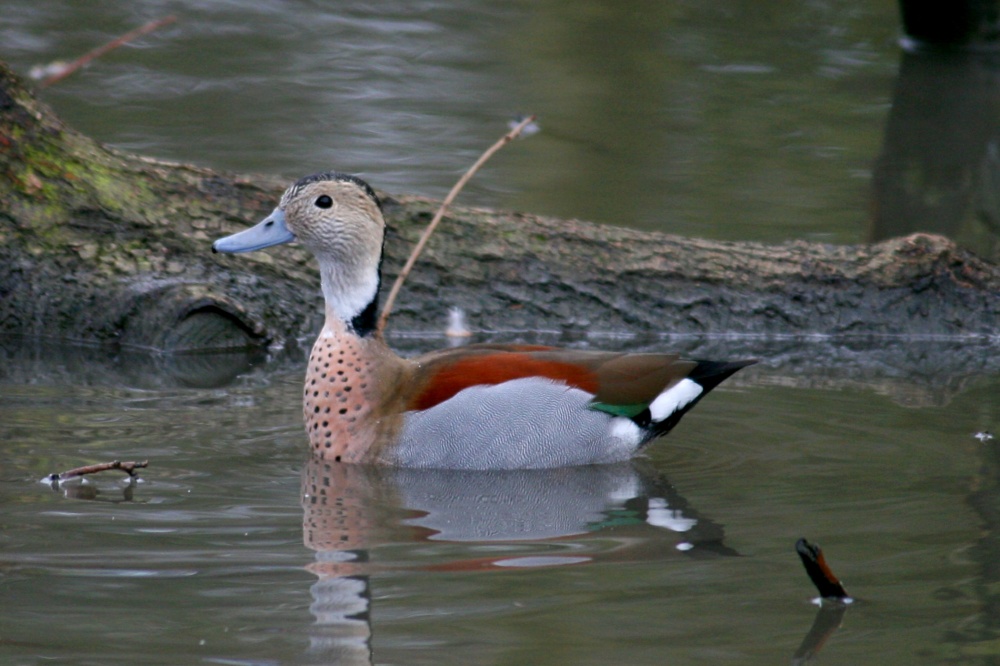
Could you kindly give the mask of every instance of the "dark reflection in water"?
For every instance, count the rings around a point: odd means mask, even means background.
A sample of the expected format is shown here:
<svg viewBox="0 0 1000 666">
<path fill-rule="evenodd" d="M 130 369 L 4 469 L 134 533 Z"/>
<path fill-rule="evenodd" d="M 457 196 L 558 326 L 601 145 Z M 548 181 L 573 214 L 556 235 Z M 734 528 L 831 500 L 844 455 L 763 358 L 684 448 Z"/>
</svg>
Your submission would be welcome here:
<svg viewBox="0 0 1000 666">
<path fill-rule="evenodd" d="M 1000 77 L 1000 55 L 993 52 L 930 49 L 903 53 L 880 155 L 874 174 L 875 207 L 868 239 L 875 241 L 914 232 L 930 232 L 945 235 L 986 257 L 1000 259 Z"/>
<path fill-rule="evenodd" d="M 799 647 L 794 653 L 791 663 L 795 666 L 801 666 L 808 663 L 814 659 L 832 636 L 840 627 L 848 606 L 840 603 L 824 603 L 817 612 L 812 625 Z"/>
<path fill-rule="evenodd" d="M 113 385 L 140 388 L 217 388 L 231 385 L 236 378 L 267 362 L 267 352 L 251 348 L 220 352 L 171 354 L 115 347 L 87 346 L 15 337 L 0 338 L 0 377 L 7 381 L 34 384 Z"/>
</svg>

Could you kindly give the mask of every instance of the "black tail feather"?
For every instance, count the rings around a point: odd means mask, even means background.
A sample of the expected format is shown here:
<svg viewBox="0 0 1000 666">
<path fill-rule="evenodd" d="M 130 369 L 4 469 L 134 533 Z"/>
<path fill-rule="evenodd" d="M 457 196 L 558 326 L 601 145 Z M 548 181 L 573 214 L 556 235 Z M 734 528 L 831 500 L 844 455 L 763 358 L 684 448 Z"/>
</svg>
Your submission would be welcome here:
<svg viewBox="0 0 1000 666">
<path fill-rule="evenodd" d="M 748 359 L 739 361 L 727 362 L 700 360 L 696 360 L 697 365 L 687 377 L 702 386 L 704 390 L 700 397 L 702 397 L 740 369 L 757 363 L 759 359 Z"/>
<path fill-rule="evenodd" d="M 738 361 L 728 362 L 701 360 L 696 360 L 697 365 L 687 377 L 701 386 L 703 390 L 695 399 L 660 422 L 651 422 L 648 409 L 634 419 L 641 426 L 647 429 L 648 435 L 646 442 L 666 434 L 706 395 L 723 381 L 744 367 L 758 363 L 757 358 Z"/>
</svg>

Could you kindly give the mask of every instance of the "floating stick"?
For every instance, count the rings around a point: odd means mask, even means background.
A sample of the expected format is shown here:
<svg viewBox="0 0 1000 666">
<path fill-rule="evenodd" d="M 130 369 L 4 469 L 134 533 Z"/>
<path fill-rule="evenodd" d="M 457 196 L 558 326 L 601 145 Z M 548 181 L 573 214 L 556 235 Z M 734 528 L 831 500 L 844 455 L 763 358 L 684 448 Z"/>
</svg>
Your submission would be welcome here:
<svg viewBox="0 0 1000 666">
<path fill-rule="evenodd" d="M 80 476 L 112 470 L 119 470 L 125 472 L 131 477 L 135 477 L 137 474 L 136 469 L 148 467 L 148 461 L 134 462 L 122 462 L 117 460 L 110 462 L 97 464 L 75 468 L 58 474 L 52 474 L 45 478 L 46 481 L 57 482 Z"/>
</svg>

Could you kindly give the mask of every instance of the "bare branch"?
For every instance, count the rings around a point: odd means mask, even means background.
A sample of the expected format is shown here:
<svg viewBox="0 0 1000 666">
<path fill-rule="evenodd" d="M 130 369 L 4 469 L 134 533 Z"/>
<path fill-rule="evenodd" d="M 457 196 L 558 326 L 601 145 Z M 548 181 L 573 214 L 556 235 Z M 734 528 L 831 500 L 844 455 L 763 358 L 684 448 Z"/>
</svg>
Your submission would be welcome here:
<svg viewBox="0 0 1000 666">
<path fill-rule="evenodd" d="M 115 461 L 85 466 L 76 468 L 57 474 L 51 474 L 47 479 L 54 482 L 61 481 L 80 476 L 112 470 L 119 470 L 124 472 L 133 478 L 137 474 L 135 470 L 148 467 L 148 461 L 134 462 L 123 462 Z"/>
<path fill-rule="evenodd" d="M 88 64 L 93 60 L 137 38 L 176 21 L 177 17 L 172 15 L 148 23 L 117 38 L 101 46 L 94 49 L 63 67 L 53 74 L 46 78 L 39 84 L 41 88 L 46 88 L 62 80 Z"/>
<path fill-rule="evenodd" d="M 379 333 L 383 331 L 397 295 L 428 240 L 442 219 L 446 209 L 454 200 L 467 183 L 483 165 L 498 151 L 514 139 L 529 125 L 536 119 L 536 115 L 529 115 L 485 151 L 480 157 L 463 175 L 453 187 L 438 209 L 435 215 L 424 231 L 411 253 L 406 263 L 399 273 L 391 289 L 383 307 L 377 326 Z"/>
</svg>

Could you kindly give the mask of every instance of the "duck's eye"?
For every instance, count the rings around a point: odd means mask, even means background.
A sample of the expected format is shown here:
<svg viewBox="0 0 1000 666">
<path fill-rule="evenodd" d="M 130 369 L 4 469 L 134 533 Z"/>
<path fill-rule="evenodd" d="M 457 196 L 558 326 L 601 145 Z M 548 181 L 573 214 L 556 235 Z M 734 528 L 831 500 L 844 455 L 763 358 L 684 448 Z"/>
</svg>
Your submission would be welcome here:
<svg viewBox="0 0 1000 666">
<path fill-rule="evenodd" d="M 332 198 L 327 195 L 321 195 L 315 200 L 315 205 L 320 208 L 325 209 L 331 208 L 333 204 Z"/>
</svg>

